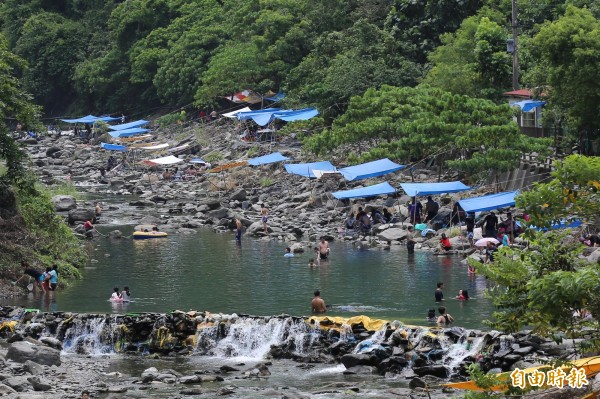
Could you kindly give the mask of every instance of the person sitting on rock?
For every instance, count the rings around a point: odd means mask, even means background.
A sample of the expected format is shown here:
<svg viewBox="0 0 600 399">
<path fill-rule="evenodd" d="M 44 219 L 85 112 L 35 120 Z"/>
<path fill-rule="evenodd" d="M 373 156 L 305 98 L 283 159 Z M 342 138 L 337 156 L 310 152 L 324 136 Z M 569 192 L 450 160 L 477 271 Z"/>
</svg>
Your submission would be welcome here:
<svg viewBox="0 0 600 399">
<path fill-rule="evenodd" d="M 163 172 L 162 178 L 163 176 L 163 180 L 167 181 L 171 181 L 173 177 L 172 173 L 170 172 L 168 168 Z"/>
<path fill-rule="evenodd" d="M 93 233 L 94 227 L 92 223 L 92 220 L 88 220 L 84 222 L 83 227 L 85 232 L 84 233 L 85 237 L 88 238 L 93 238 Z"/>
<path fill-rule="evenodd" d="M 371 218 L 375 224 L 381 223 L 379 224 L 385 224 L 386 222 L 382 214 L 382 213 L 375 209 L 372 209 L 371 214 Z"/>
<path fill-rule="evenodd" d="M 448 251 L 452 249 L 451 242 L 450 244 L 450 239 L 447 237 L 445 233 L 442 233 L 441 238 L 439 241 L 440 243 L 441 249 Z"/>
<path fill-rule="evenodd" d="M 388 209 L 389 208 L 384 208 L 383 211 L 383 217 L 385 221 L 385 223 L 391 223 L 393 219 L 394 218 L 392 214 Z"/>
</svg>

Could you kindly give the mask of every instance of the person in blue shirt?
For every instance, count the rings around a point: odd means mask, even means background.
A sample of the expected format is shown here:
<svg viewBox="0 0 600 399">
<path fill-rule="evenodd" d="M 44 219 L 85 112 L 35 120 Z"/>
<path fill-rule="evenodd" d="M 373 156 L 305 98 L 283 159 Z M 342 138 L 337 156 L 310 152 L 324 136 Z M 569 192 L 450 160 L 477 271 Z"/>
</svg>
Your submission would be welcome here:
<svg viewBox="0 0 600 399">
<path fill-rule="evenodd" d="M 53 264 L 53 268 L 48 267 L 46 271 L 47 275 L 47 279 L 49 284 L 49 287 L 50 291 L 55 291 L 57 287 L 58 279 L 57 270 L 57 266 Z"/>
</svg>

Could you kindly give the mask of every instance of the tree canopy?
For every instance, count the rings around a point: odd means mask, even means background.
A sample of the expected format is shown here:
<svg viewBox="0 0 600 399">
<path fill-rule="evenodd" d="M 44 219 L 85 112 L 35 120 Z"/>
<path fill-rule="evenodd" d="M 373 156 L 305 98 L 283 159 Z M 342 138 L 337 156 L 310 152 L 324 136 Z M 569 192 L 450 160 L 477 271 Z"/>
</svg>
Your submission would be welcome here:
<svg viewBox="0 0 600 399">
<path fill-rule="evenodd" d="M 472 175 L 491 171 L 500 172 L 509 170 L 517 165 L 523 153 L 537 150 L 542 154 L 549 143 L 545 140 L 533 139 L 522 135 L 512 119 L 512 111 L 507 104 L 498 105 L 488 100 L 476 99 L 425 86 L 414 88 L 402 88 L 383 86 L 380 90 L 370 89 L 362 96 L 353 97 L 345 114 L 336 119 L 332 127 L 307 139 L 305 143 L 307 149 L 319 154 L 349 145 L 358 146 L 362 161 L 386 157 L 404 162 L 412 162 L 443 154 L 453 159 L 446 161 L 447 166 Z M 361 148 L 371 148 L 362 152 Z"/>
</svg>

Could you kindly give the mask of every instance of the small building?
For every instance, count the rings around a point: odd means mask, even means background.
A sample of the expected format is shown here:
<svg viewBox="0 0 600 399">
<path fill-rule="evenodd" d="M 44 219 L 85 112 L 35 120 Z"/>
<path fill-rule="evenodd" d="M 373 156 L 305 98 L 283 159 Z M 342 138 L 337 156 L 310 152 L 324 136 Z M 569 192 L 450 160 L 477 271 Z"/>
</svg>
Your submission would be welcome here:
<svg viewBox="0 0 600 399">
<path fill-rule="evenodd" d="M 521 132 L 533 137 L 548 137 L 549 135 L 542 126 L 542 107 L 547 102 L 533 99 L 533 93 L 527 89 L 520 89 L 503 93 L 508 99 L 509 104 L 512 106 L 519 107 L 521 110 L 519 117 L 515 119 L 521 129 Z"/>
</svg>

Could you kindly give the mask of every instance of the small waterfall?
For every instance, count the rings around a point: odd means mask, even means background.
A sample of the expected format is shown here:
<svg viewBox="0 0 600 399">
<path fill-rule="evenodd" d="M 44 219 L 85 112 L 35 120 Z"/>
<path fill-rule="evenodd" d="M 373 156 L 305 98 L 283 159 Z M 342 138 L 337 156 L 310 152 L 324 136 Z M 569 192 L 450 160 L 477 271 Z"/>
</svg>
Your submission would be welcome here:
<svg viewBox="0 0 600 399">
<path fill-rule="evenodd" d="M 499 342 L 500 346 L 499 351 L 501 353 L 507 351 L 511 351 L 512 349 L 512 345 L 514 344 L 515 340 L 513 336 L 511 335 L 502 335 L 504 336 L 500 336 Z"/>
<path fill-rule="evenodd" d="M 358 343 L 352 353 L 358 353 L 369 352 L 374 349 L 381 346 L 380 345 L 385 339 L 386 332 L 389 324 L 385 323 L 381 329 L 372 334 L 370 338 L 362 341 Z"/>
<path fill-rule="evenodd" d="M 259 318 L 245 318 L 236 320 L 228 325 L 221 324 L 201 329 L 198 334 L 198 350 L 203 353 L 221 357 L 264 358 L 274 345 L 282 346 L 299 354 L 306 354 L 317 337 L 311 327 L 302 320 L 271 318 L 267 320 Z"/>
<path fill-rule="evenodd" d="M 452 374 L 460 366 L 467 357 L 475 357 L 483 348 L 486 341 L 484 336 L 478 337 L 471 341 L 467 337 L 465 334 L 454 344 L 450 345 L 444 357 L 444 362 Z"/>
<path fill-rule="evenodd" d="M 64 340 L 64 347 L 63 351 L 66 353 L 72 353 L 92 355 L 97 355 L 110 353 L 114 352 L 115 345 L 118 341 L 119 337 L 119 333 L 114 320 L 107 317 L 97 317 L 85 320 L 75 319 L 70 327 L 66 330 Z"/>
</svg>

